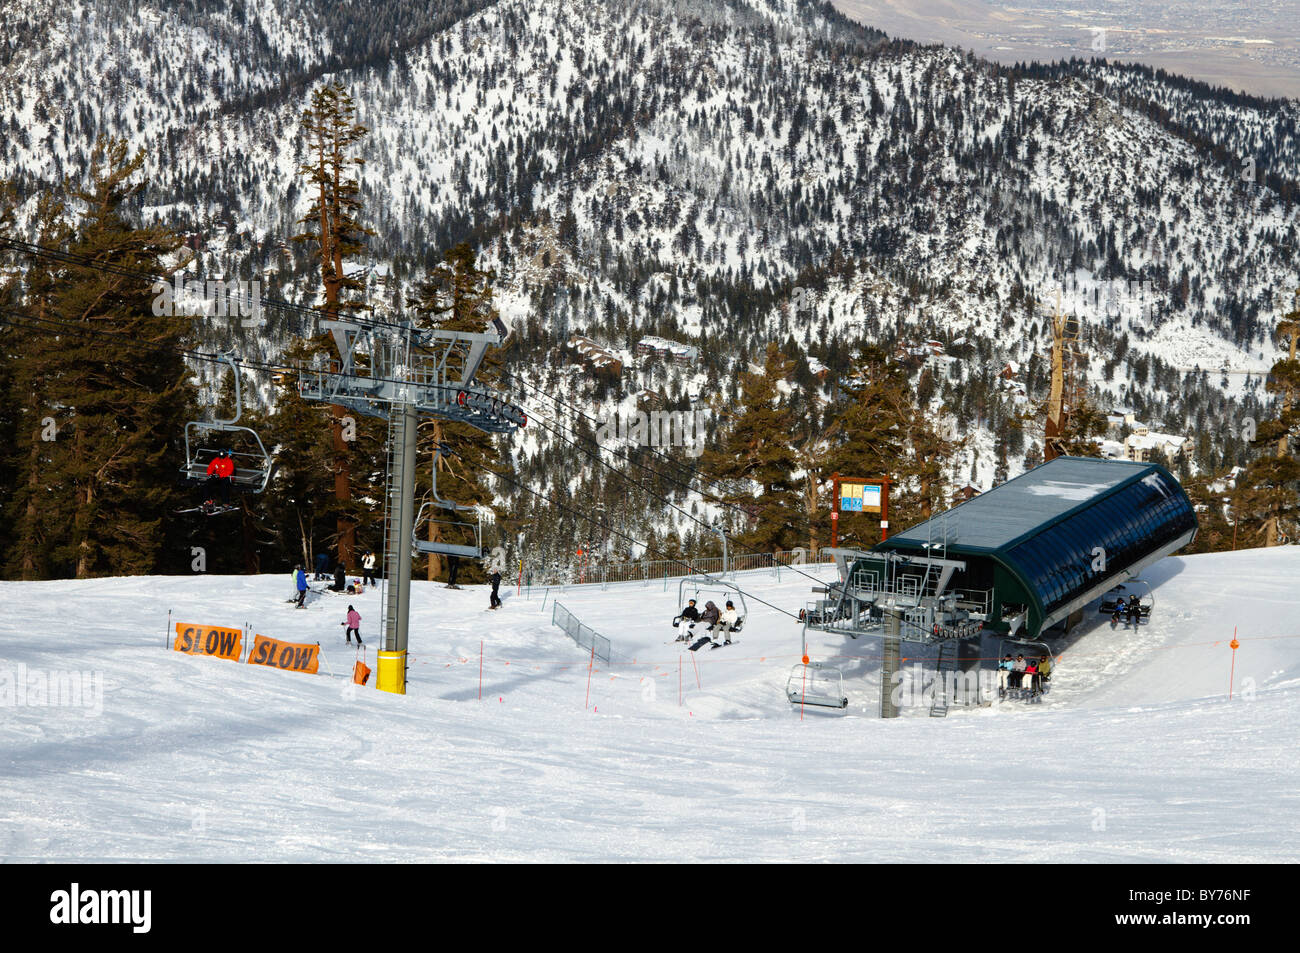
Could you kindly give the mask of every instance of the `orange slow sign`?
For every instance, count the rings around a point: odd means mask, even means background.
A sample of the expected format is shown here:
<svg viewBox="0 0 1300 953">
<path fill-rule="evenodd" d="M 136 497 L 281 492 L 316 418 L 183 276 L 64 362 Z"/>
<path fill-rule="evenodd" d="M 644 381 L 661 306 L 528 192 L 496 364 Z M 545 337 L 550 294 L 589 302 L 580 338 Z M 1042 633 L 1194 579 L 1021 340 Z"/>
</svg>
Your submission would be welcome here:
<svg viewBox="0 0 1300 953">
<path fill-rule="evenodd" d="M 173 647 L 175 651 L 196 655 L 206 655 L 234 661 L 238 661 L 242 650 L 242 630 L 222 627 L 176 623 L 176 636 Z"/>
<path fill-rule="evenodd" d="M 247 660 L 247 664 L 263 665 L 288 670 L 310 673 L 316 673 L 318 669 L 320 644 L 303 644 L 284 642 L 257 634 Z"/>
</svg>

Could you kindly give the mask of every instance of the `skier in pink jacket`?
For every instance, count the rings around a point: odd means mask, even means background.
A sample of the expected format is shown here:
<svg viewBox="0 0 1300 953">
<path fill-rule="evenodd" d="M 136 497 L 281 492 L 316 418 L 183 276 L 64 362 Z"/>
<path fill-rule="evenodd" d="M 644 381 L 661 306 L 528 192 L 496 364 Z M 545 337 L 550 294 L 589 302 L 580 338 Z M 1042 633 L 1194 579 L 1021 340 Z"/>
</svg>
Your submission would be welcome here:
<svg viewBox="0 0 1300 953">
<path fill-rule="evenodd" d="M 355 633 L 358 646 L 363 644 L 359 632 L 359 626 L 361 619 L 360 614 L 356 611 L 352 605 L 349 605 L 347 615 L 346 622 L 340 624 L 347 625 L 347 643 L 351 645 L 351 635 Z"/>
</svg>

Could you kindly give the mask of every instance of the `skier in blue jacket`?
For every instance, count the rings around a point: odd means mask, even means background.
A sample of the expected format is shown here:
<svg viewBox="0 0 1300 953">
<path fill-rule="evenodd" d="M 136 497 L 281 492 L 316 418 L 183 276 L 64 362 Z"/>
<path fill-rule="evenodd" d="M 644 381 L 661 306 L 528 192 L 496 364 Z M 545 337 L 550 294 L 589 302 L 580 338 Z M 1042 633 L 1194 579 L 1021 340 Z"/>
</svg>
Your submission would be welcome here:
<svg viewBox="0 0 1300 953">
<path fill-rule="evenodd" d="M 295 566 L 296 584 L 298 594 L 296 605 L 298 607 L 304 607 L 305 596 L 308 588 L 306 575 L 301 566 Z"/>
</svg>

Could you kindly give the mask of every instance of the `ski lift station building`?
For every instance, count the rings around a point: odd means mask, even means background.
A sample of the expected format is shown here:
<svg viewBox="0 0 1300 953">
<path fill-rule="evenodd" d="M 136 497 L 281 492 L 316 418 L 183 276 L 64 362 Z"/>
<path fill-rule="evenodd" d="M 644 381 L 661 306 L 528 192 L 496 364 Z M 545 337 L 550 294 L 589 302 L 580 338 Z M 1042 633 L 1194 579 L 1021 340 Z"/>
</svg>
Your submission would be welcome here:
<svg viewBox="0 0 1300 953">
<path fill-rule="evenodd" d="M 979 612 L 985 633 L 1020 634 L 1032 640 L 1054 624 L 1065 622 L 1109 589 L 1135 577 L 1143 568 L 1191 543 L 1199 529 L 1192 504 L 1177 480 L 1163 467 L 1149 463 L 1060 456 L 887 540 L 853 563 L 853 576 L 890 580 L 890 589 L 911 588 L 920 593 L 932 591 L 937 560 L 944 561 L 946 578 L 938 588 L 957 593 L 962 604 Z M 906 586 L 908 573 L 916 577 Z"/>
</svg>

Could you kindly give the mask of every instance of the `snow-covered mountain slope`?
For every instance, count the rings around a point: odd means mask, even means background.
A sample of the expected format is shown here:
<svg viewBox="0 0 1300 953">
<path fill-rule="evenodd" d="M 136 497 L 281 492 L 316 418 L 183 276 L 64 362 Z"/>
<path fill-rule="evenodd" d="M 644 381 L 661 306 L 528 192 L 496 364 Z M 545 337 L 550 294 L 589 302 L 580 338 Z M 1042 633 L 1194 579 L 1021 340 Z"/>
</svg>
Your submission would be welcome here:
<svg viewBox="0 0 1300 953">
<path fill-rule="evenodd" d="M 392 696 L 325 675 L 311 676 L 177 654 L 164 648 L 168 608 L 179 621 L 242 626 L 281 638 L 322 643 L 329 668 L 341 676 L 352 664 L 338 624 L 349 602 L 363 614 L 362 633 L 373 647 L 379 596 L 322 596 L 303 611 L 286 604 L 288 577 L 102 579 L 88 582 L 2 583 L 0 698 L 15 701 L 14 678 L 86 672 L 83 705 L 8 707 L 0 725 L 0 853 L 5 859 L 342 860 L 569 860 L 1296 861 L 1290 830 L 1299 773 L 1286 740 L 1296 736 L 1300 640 L 1287 588 L 1300 570 L 1300 551 L 1286 549 L 1167 559 L 1147 573 L 1157 596 L 1152 622 L 1133 633 L 1090 622 L 1063 644 L 1051 691 L 1042 705 L 1002 704 L 933 720 L 914 707 L 890 723 L 875 718 L 868 655 L 858 644 L 814 646 L 819 657 L 840 656 L 851 704 L 847 714 L 801 714 L 784 699 L 785 676 L 799 653 L 798 627 L 785 616 L 806 599 L 810 579 L 741 574 L 751 613 L 737 645 L 693 659 L 669 640 L 677 587 L 569 590 L 559 600 L 615 642 L 615 663 L 588 670 L 588 657 L 549 623 L 553 593 L 509 597 L 499 613 L 486 611 L 486 590 L 414 586 L 409 695 Z M 250 805 L 275 825 L 247 824 Z M 1241 641 L 1232 670 L 1232 627 Z"/>
<path fill-rule="evenodd" d="M 1200 434 L 1199 465 L 1245 462 L 1240 421 L 1265 416 L 1260 373 L 1278 357 L 1270 336 L 1280 296 L 1294 288 L 1300 212 L 1280 196 L 1296 169 L 1297 115 L 1292 105 L 1221 96 L 1173 78 L 1096 64 L 1015 71 L 946 49 L 890 41 L 808 0 L 649 0 L 613 5 L 587 0 L 392 4 L 378 20 L 321 0 L 193 0 L 174 13 L 122 0 L 83 0 L 68 7 L 27 0 L 0 11 L 0 87 L 10 132 L 0 143 L 0 171 L 33 191 L 82 166 L 97 133 L 119 133 L 150 149 L 143 219 L 169 221 L 199 246 L 202 274 L 263 276 L 266 295 L 315 302 L 317 283 L 303 249 L 289 242 L 309 199 L 295 175 L 304 154 L 297 123 L 318 80 L 339 80 L 353 93 L 364 125 L 363 218 L 377 229 L 369 263 L 393 270 L 369 290 L 380 311 L 403 310 L 422 269 L 456 241 L 468 238 L 498 270 L 501 312 L 520 332 L 513 364 L 523 386 L 550 391 L 596 416 L 643 389 L 659 391 L 674 408 L 735 400 L 739 375 L 771 339 L 821 361 L 860 342 L 964 341 L 970 353 L 937 384 L 930 405 L 976 448 L 951 461 L 951 480 L 988 486 L 996 472 L 992 448 L 1027 405 L 1043 397 L 1044 310 L 1056 302 L 1082 318 L 1087 380 L 1099 405 L 1127 407 L 1158 431 Z M 629 356 L 615 394 L 601 394 L 581 365 L 555 390 L 569 335 L 578 330 Z M 646 331 L 699 344 L 703 357 L 689 375 L 664 372 L 633 356 L 635 341 Z M 276 316 L 261 333 L 234 342 L 253 359 L 274 361 L 286 338 Z M 996 378 L 1009 361 L 1026 367 L 1024 403 L 1006 399 Z M 230 321 L 201 325 L 202 345 L 230 344 Z M 567 472 L 590 488 L 595 471 L 570 453 Z M 1257 157 L 1259 182 L 1243 182 L 1240 163 Z M 690 395 L 694 375 L 705 374 L 704 400 Z M 832 400 L 833 379 L 808 404 Z M 1025 452 L 1015 452 L 1008 476 L 1023 469 Z M 108 96 L 99 78 L 121 77 Z"/>
</svg>

